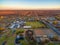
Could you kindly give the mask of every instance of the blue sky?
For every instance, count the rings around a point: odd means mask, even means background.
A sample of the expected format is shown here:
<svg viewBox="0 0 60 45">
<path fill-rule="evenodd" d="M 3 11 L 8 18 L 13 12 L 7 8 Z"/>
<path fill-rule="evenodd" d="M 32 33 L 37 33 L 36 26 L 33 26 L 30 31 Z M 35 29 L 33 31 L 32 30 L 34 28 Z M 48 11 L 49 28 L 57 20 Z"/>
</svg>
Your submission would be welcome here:
<svg viewBox="0 0 60 45">
<path fill-rule="evenodd" d="M 0 9 L 60 9 L 60 0 L 0 0 Z"/>
</svg>

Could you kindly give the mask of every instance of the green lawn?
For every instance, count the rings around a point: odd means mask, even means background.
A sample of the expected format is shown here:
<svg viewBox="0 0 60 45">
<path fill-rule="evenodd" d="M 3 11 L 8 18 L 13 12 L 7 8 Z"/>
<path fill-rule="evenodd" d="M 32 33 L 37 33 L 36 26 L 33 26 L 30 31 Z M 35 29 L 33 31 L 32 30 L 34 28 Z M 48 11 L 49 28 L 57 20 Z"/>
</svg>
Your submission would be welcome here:
<svg viewBox="0 0 60 45">
<path fill-rule="evenodd" d="M 45 26 L 42 22 L 38 22 L 37 21 L 33 22 L 26 22 L 26 26 L 32 26 L 32 28 L 38 28 L 45 27 Z"/>
<path fill-rule="evenodd" d="M 4 35 L 3 37 L 0 37 L 0 45 L 2 45 L 2 41 L 3 43 L 6 39 Z"/>
<path fill-rule="evenodd" d="M 13 37 L 9 37 L 9 39 L 7 41 L 7 45 L 14 45 L 14 43 L 15 37 L 11 36 Z"/>
<path fill-rule="evenodd" d="M 60 43 L 48 43 L 48 45 L 60 45 Z"/>
<path fill-rule="evenodd" d="M 25 30 L 23 29 L 16 29 L 16 30 L 15 34 L 16 33 L 20 32 L 18 33 L 24 33 Z"/>
<path fill-rule="evenodd" d="M 2 37 L 0 39 L 0 45 L 3 45 L 1 44 L 5 41 L 7 41 L 7 45 L 13 45 L 14 43 L 13 44 L 15 37 L 13 36 L 8 36 L 12 34 L 12 33 L 13 32 L 9 31 L 5 33 L 4 33 Z M 13 41 L 13 42 L 12 43 L 12 41 Z"/>
<path fill-rule="evenodd" d="M 21 40 L 21 44 L 24 45 L 29 45 L 28 42 L 24 41 L 26 40 Z"/>
</svg>

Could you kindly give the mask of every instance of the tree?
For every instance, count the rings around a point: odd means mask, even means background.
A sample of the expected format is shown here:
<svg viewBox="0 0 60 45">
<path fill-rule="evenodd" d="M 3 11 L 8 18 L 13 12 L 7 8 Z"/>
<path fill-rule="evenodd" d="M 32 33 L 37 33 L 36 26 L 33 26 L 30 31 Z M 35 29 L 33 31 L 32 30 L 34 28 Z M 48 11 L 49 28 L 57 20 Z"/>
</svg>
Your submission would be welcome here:
<svg viewBox="0 0 60 45">
<path fill-rule="evenodd" d="M 53 40 L 58 41 L 58 36 L 54 36 L 53 39 Z"/>
<path fill-rule="evenodd" d="M 53 22 L 54 26 L 55 25 L 59 23 L 56 21 Z"/>
<path fill-rule="evenodd" d="M 0 34 L 2 34 L 2 31 L 6 30 L 4 28 L 0 28 Z"/>
<path fill-rule="evenodd" d="M 24 30 L 20 30 L 16 31 L 16 34 L 23 33 L 24 33 Z"/>
</svg>

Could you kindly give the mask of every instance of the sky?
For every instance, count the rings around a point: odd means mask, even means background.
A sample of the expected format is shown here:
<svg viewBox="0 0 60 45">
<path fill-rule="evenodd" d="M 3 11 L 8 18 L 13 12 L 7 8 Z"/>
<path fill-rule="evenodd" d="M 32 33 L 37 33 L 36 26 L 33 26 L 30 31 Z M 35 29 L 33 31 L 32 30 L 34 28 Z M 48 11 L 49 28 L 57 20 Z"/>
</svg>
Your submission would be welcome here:
<svg viewBox="0 0 60 45">
<path fill-rule="evenodd" d="M 60 10 L 60 0 L 0 0 L 0 10 L 12 9 L 13 10 L 26 9 L 56 9 Z"/>
</svg>

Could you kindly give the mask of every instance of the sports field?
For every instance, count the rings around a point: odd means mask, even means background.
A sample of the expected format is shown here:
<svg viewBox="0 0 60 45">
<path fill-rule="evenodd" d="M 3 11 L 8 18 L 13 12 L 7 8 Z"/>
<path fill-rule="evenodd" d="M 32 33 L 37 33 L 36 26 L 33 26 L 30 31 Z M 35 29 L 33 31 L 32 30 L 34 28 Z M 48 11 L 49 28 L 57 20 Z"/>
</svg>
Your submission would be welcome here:
<svg viewBox="0 0 60 45">
<path fill-rule="evenodd" d="M 33 22 L 26 22 L 26 26 L 31 26 L 33 28 L 41 28 L 46 26 L 41 22 L 35 21 Z"/>
</svg>

